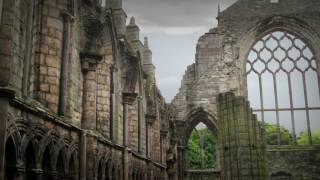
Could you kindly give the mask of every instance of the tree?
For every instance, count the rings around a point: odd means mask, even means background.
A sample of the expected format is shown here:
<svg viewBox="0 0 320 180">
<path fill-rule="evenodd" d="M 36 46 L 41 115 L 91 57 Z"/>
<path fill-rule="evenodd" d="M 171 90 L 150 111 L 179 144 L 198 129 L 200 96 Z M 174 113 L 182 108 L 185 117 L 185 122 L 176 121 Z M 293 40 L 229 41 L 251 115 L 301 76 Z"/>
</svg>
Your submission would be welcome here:
<svg viewBox="0 0 320 180">
<path fill-rule="evenodd" d="M 264 126 L 265 127 L 266 143 L 269 145 L 276 145 L 279 143 L 277 142 L 278 136 L 278 126 L 275 124 L 265 123 Z M 289 131 L 289 130 L 281 126 L 280 127 L 280 133 L 281 145 L 288 145 L 292 144 L 293 140 L 292 135 Z"/>
<path fill-rule="evenodd" d="M 302 131 L 304 132 L 301 132 L 299 137 L 297 141 L 298 144 L 301 145 L 309 145 L 309 136 L 307 131 Z M 315 129 L 317 130 L 312 131 L 312 143 L 315 144 L 320 145 L 320 129 Z"/>
</svg>

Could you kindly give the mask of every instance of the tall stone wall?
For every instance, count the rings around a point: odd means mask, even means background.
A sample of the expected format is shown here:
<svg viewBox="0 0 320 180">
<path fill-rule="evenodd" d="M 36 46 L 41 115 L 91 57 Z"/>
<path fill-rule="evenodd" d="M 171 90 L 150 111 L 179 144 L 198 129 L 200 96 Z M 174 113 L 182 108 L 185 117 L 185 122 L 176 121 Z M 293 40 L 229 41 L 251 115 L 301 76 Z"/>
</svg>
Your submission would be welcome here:
<svg viewBox="0 0 320 180">
<path fill-rule="evenodd" d="M 106 1 L 40 0 L 19 0 L 15 1 L 5 0 L 0 2 L 1 6 L 0 47 L 0 102 L 1 106 L 0 151 L 0 179 L 24 178 L 33 179 L 49 178 L 58 179 L 66 178 L 86 180 L 95 179 L 153 179 L 166 178 L 166 157 L 168 137 L 168 128 L 162 125 L 167 123 L 166 111 L 168 107 L 156 85 L 152 55 L 147 42 L 142 43 L 139 38 L 139 33 L 126 24 L 126 15 L 121 6 L 121 1 L 110 0 Z M 153 122 L 146 122 L 150 114 Z M 13 151 L 16 150 L 16 156 L 11 156 Z M 28 157 L 36 157 L 34 161 Z M 132 37 L 132 33 L 138 37 Z"/>
</svg>

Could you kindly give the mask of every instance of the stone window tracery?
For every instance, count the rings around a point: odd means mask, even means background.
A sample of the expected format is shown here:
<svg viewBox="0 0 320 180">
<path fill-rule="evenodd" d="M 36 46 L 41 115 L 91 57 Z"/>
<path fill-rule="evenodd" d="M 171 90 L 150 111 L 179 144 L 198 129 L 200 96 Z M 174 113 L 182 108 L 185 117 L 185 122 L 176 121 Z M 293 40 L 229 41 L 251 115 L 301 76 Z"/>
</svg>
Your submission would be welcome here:
<svg viewBox="0 0 320 180">
<path fill-rule="evenodd" d="M 257 115 L 259 120 L 274 126 L 276 130 L 272 136 L 276 139 L 268 143 L 272 145 L 289 144 L 307 144 L 312 145 L 312 134 L 317 134 L 320 129 L 320 123 L 317 119 L 320 115 L 319 77 L 317 70 L 317 65 L 316 58 L 311 47 L 303 40 L 297 36 L 286 31 L 281 31 L 277 30 L 270 33 L 259 39 L 252 47 L 247 56 L 246 69 L 248 98 L 254 111 Z"/>
</svg>

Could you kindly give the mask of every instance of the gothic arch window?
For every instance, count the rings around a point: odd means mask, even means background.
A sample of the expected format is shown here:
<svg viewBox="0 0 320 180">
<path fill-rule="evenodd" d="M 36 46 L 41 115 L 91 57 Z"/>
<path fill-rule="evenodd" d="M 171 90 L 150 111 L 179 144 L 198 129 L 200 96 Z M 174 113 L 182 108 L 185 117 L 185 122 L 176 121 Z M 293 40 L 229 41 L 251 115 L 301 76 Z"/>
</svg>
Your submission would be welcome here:
<svg viewBox="0 0 320 180">
<path fill-rule="evenodd" d="M 59 179 L 61 178 L 62 180 L 64 176 L 65 178 L 66 172 L 65 174 L 64 164 L 64 160 L 62 155 L 62 151 L 60 151 L 58 156 L 56 168 L 58 174 L 57 174 L 59 178 Z"/>
<path fill-rule="evenodd" d="M 318 134 L 320 134 L 320 123 L 317 119 L 320 115 L 319 77 L 317 70 L 317 61 L 312 47 L 304 40 L 298 36 L 287 31 L 277 30 L 269 33 L 258 39 L 249 52 L 247 57 L 246 68 L 248 98 L 255 113 L 261 121 L 265 123 L 266 127 L 268 144 L 272 145 L 305 144 L 310 145 L 320 143 L 316 141 Z"/>
<path fill-rule="evenodd" d="M 213 133 L 204 123 L 201 122 L 195 126 L 191 132 L 190 136 L 189 137 L 187 147 L 187 168 L 190 169 L 211 169 L 216 168 L 216 151 L 214 134 Z"/>
<path fill-rule="evenodd" d="M 35 152 L 33 147 L 32 142 L 29 142 L 28 147 L 27 145 L 26 151 L 24 156 L 25 158 L 26 174 L 26 178 L 27 180 L 31 180 L 36 179 L 36 175 L 34 171 L 34 169 L 36 169 L 35 155 L 34 151 Z"/>
<path fill-rule="evenodd" d="M 80 169 L 77 166 L 77 164 L 75 160 L 76 159 L 75 155 L 76 157 L 75 153 L 71 155 L 69 161 L 69 178 L 70 180 L 74 180 L 78 179 L 78 175 L 77 171 L 78 173 L 77 169 Z"/>
<path fill-rule="evenodd" d="M 53 180 L 52 175 L 51 159 L 51 155 L 50 152 L 49 147 L 46 147 L 46 149 L 43 155 L 42 164 L 42 168 L 43 172 L 42 176 L 42 180 Z"/>
<path fill-rule="evenodd" d="M 16 148 L 13 140 L 10 136 L 7 141 L 6 143 L 5 156 L 5 180 L 13 180 L 17 178 L 17 170 L 16 166 L 17 162 L 16 157 Z"/>
</svg>

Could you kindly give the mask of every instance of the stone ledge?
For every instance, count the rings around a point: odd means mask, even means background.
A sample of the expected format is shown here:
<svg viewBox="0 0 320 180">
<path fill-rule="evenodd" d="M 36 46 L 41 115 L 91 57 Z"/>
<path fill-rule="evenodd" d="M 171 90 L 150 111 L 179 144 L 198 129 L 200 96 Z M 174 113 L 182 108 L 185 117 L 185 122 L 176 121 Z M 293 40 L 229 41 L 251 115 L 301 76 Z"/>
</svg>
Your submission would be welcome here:
<svg viewBox="0 0 320 180">
<path fill-rule="evenodd" d="M 267 145 L 267 152 L 284 151 L 320 151 L 320 145 L 315 145 L 311 146 L 307 145 L 306 146 L 300 145 Z"/>
</svg>

